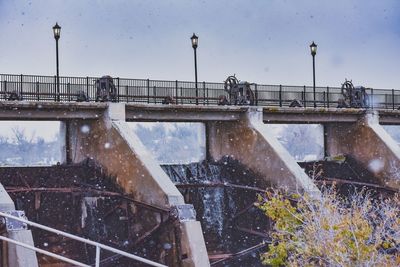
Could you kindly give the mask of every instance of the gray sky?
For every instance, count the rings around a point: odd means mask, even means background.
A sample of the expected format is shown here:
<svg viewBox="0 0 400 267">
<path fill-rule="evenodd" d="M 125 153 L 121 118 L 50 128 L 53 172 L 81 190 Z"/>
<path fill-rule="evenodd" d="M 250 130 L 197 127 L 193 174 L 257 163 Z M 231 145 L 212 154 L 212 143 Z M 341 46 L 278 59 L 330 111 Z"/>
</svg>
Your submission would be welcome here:
<svg viewBox="0 0 400 267">
<path fill-rule="evenodd" d="M 179 0 L 148 0 L 78 1 L 44 0 L 18 1 L 0 0 L 0 73 L 55 75 L 55 43 L 51 29 L 57 20 L 62 28 L 60 43 L 60 75 L 95 76 L 107 74 L 120 77 L 177 80 L 193 80 L 193 51 L 189 39 L 194 31 L 199 37 L 198 64 L 199 81 L 222 81 L 229 75 L 235 73 L 239 79 L 268 84 L 312 85 L 312 58 L 309 51 L 309 45 L 313 40 L 319 45 L 316 60 L 317 86 L 340 86 L 345 78 L 352 79 L 354 84 L 380 88 L 400 88 L 400 77 L 398 73 L 400 61 L 400 0 L 337 0 L 333 1 L 289 0 L 209 0 L 201 1 Z"/>
</svg>

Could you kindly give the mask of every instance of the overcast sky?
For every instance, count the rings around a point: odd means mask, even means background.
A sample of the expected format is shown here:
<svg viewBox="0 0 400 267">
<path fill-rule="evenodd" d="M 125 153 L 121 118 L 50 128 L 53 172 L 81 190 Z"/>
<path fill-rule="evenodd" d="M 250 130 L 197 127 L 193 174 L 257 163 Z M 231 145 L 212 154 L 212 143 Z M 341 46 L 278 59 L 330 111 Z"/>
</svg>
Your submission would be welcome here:
<svg viewBox="0 0 400 267">
<path fill-rule="evenodd" d="M 309 49 L 310 42 L 315 41 L 318 45 L 316 60 L 317 86 L 340 86 L 345 78 L 352 79 L 354 84 L 378 88 L 400 88 L 399 66 L 400 62 L 400 0 L 337 0 L 333 1 L 315 0 L 219 0 L 201 1 L 179 0 L 130 0 L 88 1 L 42 0 L 20 1 L 0 0 L 0 73 L 55 75 L 55 43 L 51 29 L 56 21 L 62 26 L 60 44 L 60 75 L 93 76 L 108 74 L 119 77 L 176 80 L 194 80 L 193 51 L 189 39 L 194 31 L 199 37 L 198 58 L 198 75 L 200 81 L 222 81 L 229 75 L 235 73 L 239 79 L 268 84 L 312 85 L 312 59 Z"/>
</svg>

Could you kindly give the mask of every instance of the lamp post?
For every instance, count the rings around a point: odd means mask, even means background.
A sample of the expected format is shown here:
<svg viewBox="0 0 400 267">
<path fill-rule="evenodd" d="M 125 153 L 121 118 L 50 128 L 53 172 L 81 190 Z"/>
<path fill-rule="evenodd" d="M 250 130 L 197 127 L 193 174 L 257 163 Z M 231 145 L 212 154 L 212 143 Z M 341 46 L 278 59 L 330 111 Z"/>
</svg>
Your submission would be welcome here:
<svg viewBox="0 0 400 267">
<path fill-rule="evenodd" d="M 313 58 L 313 94 L 314 104 L 314 108 L 316 108 L 317 107 L 316 102 L 316 95 L 315 78 L 315 57 L 317 50 L 317 46 L 313 41 L 312 44 L 310 46 L 311 54 Z"/>
<path fill-rule="evenodd" d="M 60 101 L 60 90 L 59 73 L 59 64 L 58 47 L 58 41 L 60 37 L 60 35 L 61 27 L 60 27 L 57 22 L 54 27 L 53 25 L 53 29 L 54 37 L 56 41 L 56 75 L 57 93 L 56 91 L 57 97 L 57 101 Z"/>
<path fill-rule="evenodd" d="M 195 33 L 193 33 L 193 37 L 192 35 L 191 40 L 192 46 L 194 50 L 194 57 L 195 75 L 195 81 L 196 99 L 196 105 L 198 105 L 198 90 L 197 73 L 197 55 L 196 51 L 198 46 L 198 36 L 195 35 Z"/>
</svg>

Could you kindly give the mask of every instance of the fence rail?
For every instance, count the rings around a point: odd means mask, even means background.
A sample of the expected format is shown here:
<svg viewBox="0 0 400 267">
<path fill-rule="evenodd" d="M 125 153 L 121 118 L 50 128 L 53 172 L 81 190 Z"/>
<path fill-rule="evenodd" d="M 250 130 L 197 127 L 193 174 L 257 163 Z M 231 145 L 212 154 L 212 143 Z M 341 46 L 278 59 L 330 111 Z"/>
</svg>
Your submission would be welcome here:
<svg viewBox="0 0 400 267">
<path fill-rule="evenodd" d="M 203 82 L 198 82 L 198 97 L 196 97 L 196 87 L 194 82 L 184 81 L 171 81 L 140 79 L 112 78 L 117 92 L 116 101 L 121 102 L 156 103 L 162 103 L 166 97 L 172 97 L 176 104 L 195 104 L 197 99 L 200 105 L 218 105 L 219 95 L 226 95 L 223 83 Z M 18 93 L 25 101 L 58 101 L 65 102 L 76 101 L 79 92 L 83 92 L 88 96 L 90 101 L 96 101 L 96 88 L 95 81 L 101 77 L 60 77 L 58 92 L 57 87 L 57 80 L 55 76 L 0 74 L 0 100 L 7 100 L 12 92 Z M 342 96 L 340 87 L 316 87 L 315 100 L 312 86 L 297 86 L 252 84 L 251 88 L 255 93 L 255 103 L 259 106 L 288 106 L 295 99 L 301 100 L 305 107 L 313 107 L 315 102 L 317 107 L 336 107 L 339 100 Z M 367 92 L 370 98 L 371 108 L 390 109 L 397 109 L 400 105 L 400 90 L 390 89 L 377 89 L 367 88 Z"/>
<path fill-rule="evenodd" d="M 94 246 L 96 248 L 96 252 L 94 264 L 95 267 L 100 267 L 100 253 L 101 249 L 115 253 L 120 255 L 146 264 L 151 266 L 162 267 L 166 267 L 168 266 L 131 254 L 99 243 L 88 239 L 83 238 L 49 227 L 36 223 L 17 217 L 11 215 L 0 211 L 0 217 L 4 217 L 13 220 L 18 221 L 37 228 L 59 235 L 90 245 Z M 76 266 L 82 266 L 87 267 L 93 266 L 80 262 L 76 261 L 54 253 L 43 250 L 25 243 L 14 240 L 0 235 L 0 240 L 12 243 L 16 245 L 21 246 L 34 251 L 75 265 Z"/>
</svg>

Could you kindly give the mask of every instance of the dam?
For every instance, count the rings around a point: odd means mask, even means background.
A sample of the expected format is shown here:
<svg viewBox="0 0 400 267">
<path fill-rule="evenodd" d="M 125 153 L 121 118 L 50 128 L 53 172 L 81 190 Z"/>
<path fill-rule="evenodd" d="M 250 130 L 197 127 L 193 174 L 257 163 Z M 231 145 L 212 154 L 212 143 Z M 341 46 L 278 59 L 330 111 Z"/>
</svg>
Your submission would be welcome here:
<svg viewBox="0 0 400 267">
<path fill-rule="evenodd" d="M 118 253 L 104 249 L 98 252 L 99 245 L 93 247 L 44 230 L 17 224 L 10 217 L 0 236 L 36 247 L 90 266 L 98 259 L 99 266 L 144 266 L 143 259 L 165 266 L 257 266 L 258 255 L 267 247 L 269 221 L 254 205 L 258 195 L 270 187 L 286 188 L 294 192 L 303 192 L 317 197 L 320 193 L 317 181 L 310 177 L 310 167 L 299 163 L 276 138 L 266 124 L 321 124 L 323 131 L 323 158 L 346 155 L 348 169 L 358 167 L 365 174 L 353 178 L 358 182 L 395 191 L 399 190 L 400 147 L 381 125 L 400 125 L 400 113 L 385 101 L 373 109 L 341 109 L 330 106 L 332 100 L 317 102 L 323 106 L 294 108 L 288 107 L 291 92 L 278 98 L 274 105 L 269 105 L 259 85 L 257 106 L 217 106 L 210 89 L 202 98 L 204 105 L 194 105 L 188 102 L 192 97 L 174 83 L 159 90 L 144 82 L 139 88 L 119 80 L 119 102 L 77 102 L 71 91 L 78 90 L 74 83 L 62 83 L 61 101 L 54 101 L 54 95 L 47 91 L 43 81 L 8 80 L 2 81 L 2 92 L 6 93 L 13 89 L 22 90 L 26 98 L 20 101 L 0 100 L 0 120 L 59 121 L 62 140 L 62 160 L 53 166 L 0 167 L 0 212 L 87 239 L 102 245 L 118 249 Z M 198 122 L 204 125 L 205 157 L 203 161 L 186 164 L 159 164 L 130 127 L 128 122 Z M 3 239 L 2 254 L 2 266 L 68 266 L 61 260 L 31 250 Z M 158 102 L 172 92 L 184 103 L 162 104 Z M 136 255 L 138 259 L 128 259 L 120 251 Z M 327 163 L 324 170 L 328 175 L 332 166 Z M 140 103 L 148 97 L 156 103 Z M 156 95 L 140 90 L 155 89 Z M 301 89 L 298 94 L 308 99 Z M 137 95 L 129 94 L 136 88 Z"/>
</svg>

